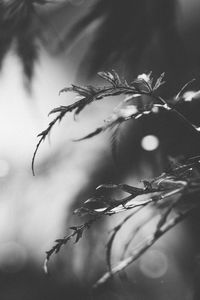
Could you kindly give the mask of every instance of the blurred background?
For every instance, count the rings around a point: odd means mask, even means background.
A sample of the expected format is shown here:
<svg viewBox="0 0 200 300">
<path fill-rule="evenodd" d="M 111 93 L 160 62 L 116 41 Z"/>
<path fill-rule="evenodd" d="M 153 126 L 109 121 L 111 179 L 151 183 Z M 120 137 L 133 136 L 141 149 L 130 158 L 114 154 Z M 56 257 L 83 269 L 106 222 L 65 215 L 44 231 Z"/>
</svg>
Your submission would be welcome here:
<svg viewBox="0 0 200 300">
<path fill-rule="evenodd" d="M 116 69 L 123 76 L 130 80 L 139 74 L 152 70 L 156 77 L 165 71 L 167 84 L 161 89 L 161 95 L 170 99 L 189 79 L 198 78 L 190 89 L 197 90 L 200 85 L 200 45 L 199 41 L 200 25 L 199 17 L 200 5 L 198 0 L 68 0 L 56 1 L 0 0 L 0 203 L 0 300 L 18 300 L 91 299 L 182 300 L 199 299 L 198 282 L 199 277 L 198 240 L 198 211 L 190 220 L 179 225 L 159 241 L 128 270 L 128 279 L 114 281 L 95 294 L 90 294 L 90 287 L 106 269 L 105 256 L 105 246 L 109 231 L 124 215 L 106 219 L 94 226 L 78 244 L 65 247 L 50 262 L 50 275 L 45 276 L 42 266 L 46 251 L 52 247 L 54 240 L 63 236 L 68 232 L 68 227 L 83 221 L 72 215 L 72 211 L 88 198 L 99 184 L 109 182 L 124 182 L 137 186 L 141 179 L 149 179 L 160 174 L 166 166 L 167 156 L 188 156 L 198 154 L 200 146 L 198 139 L 179 121 L 165 113 L 126 124 L 121 132 L 118 147 L 118 164 L 113 163 L 110 144 L 110 132 L 79 143 L 74 143 L 73 139 L 81 137 L 98 127 L 121 99 L 120 97 L 91 105 L 84 110 L 75 123 L 71 114 L 52 130 L 49 140 L 42 144 L 36 158 L 34 178 L 31 171 L 31 159 L 38 140 L 36 135 L 46 128 L 52 117 L 47 116 L 49 111 L 55 107 L 72 103 L 75 97 L 71 93 L 59 95 L 59 90 L 73 83 L 80 84 L 105 84 L 96 75 L 97 71 Z M 137 224 L 142 224 L 147 216 L 141 214 L 124 228 L 114 245 L 113 263 L 117 262 L 125 238 Z M 192 103 L 186 103 L 179 108 L 190 120 L 199 126 L 199 100 Z M 143 229 L 141 239 L 153 230 L 154 222 Z"/>
</svg>

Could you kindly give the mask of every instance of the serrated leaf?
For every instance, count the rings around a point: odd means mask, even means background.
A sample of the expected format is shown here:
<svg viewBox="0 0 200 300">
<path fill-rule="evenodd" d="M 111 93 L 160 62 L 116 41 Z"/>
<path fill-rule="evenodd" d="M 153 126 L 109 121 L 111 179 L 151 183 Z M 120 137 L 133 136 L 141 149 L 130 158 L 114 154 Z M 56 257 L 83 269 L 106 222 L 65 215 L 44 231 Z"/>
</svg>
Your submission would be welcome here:
<svg viewBox="0 0 200 300">
<path fill-rule="evenodd" d="M 116 71 L 112 70 L 112 72 L 104 72 L 106 71 L 98 72 L 98 74 L 99 76 L 109 82 L 115 87 L 121 84 L 121 81 L 119 76 Z"/>
<path fill-rule="evenodd" d="M 72 85 L 71 87 L 67 87 L 61 90 L 60 93 L 65 92 L 74 92 L 82 98 L 74 103 L 67 106 L 61 106 L 53 109 L 49 114 L 58 113 L 57 117 L 52 121 L 50 122 L 48 127 L 39 134 L 40 139 L 36 146 L 32 159 L 32 171 L 34 175 L 34 164 L 36 155 L 41 144 L 45 139 L 48 134 L 56 123 L 61 121 L 66 114 L 70 112 L 74 112 L 74 115 L 78 115 L 86 106 L 95 101 L 98 101 L 107 97 L 111 96 L 124 95 L 128 95 L 133 97 L 144 94 L 147 95 L 152 96 L 152 80 L 151 74 L 145 74 L 146 78 L 139 77 L 129 85 L 126 81 L 121 81 L 119 76 L 114 70 L 111 72 L 100 72 L 99 75 L 100 76 L 112 84 L 105 87 L 82 86 Z M 137 105 L 133 104 L 129 105 L 126 101 L 122 101 L 119 106 L 115 108 L 112 115 L 106 119 L 104 124 L 82 138 L 76 140 L 84 140 L 93 137 L 106 130 L 112 128 L 118 127 L 123 122 L 132 119 L 137 119 L 143 116 L 154 112 L 154 107 L 153 96 L 151 103 L 146 103 L 138 102 Z M 116 139 L 113 133 L 112 147 L 114 152 L 115 147 L 115 143 Z M 167 105 L 159 104 L 154 104 L 158 106 L 159 105 L 164 107 Z M 157 80 L 161 83 L 161 78 Z M 141 83 L 138 87 L 137 83 Z M 146 90 L 143 89 L 146 87 Z"/>
<path fill-rule="evenodd" d="M 155 86 L 154 84 L 153 90 L 157 90 L 159 87 L 165 83 L 165 81 L 163 81 L 163 79 L 165 75 L 164 71 L 156 81 Z"/>
</svg>

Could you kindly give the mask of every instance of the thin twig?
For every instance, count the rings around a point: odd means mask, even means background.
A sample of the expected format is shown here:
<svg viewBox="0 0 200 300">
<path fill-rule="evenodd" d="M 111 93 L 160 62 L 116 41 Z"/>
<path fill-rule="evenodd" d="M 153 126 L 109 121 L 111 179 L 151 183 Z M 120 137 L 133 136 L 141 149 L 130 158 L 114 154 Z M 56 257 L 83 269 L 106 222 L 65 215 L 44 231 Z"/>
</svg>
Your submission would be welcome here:
<svg viewBox="0 0 200 300">
<path fill-rule="evenodd" d="M 133 252 L 130 256 L 119 263 L 116 267 L 112 268 L 112 272 L 107 272 L 95 283 L 93 287 L 96 288 L 103 284 L 107 281 L 114 275 L 120 272 L 130 265 L 132 263 L 145 252 L 146 252 L 148 248 L 152 246 L 156 241 L 168 231 L 176 225 L 185 219 L 190 213 L 192 209 L 191 207 L 190 209 L 178 214 L 174 217 L 165 223 L 159 230 L 152 234 L 139 246 Z"/>
</svg>

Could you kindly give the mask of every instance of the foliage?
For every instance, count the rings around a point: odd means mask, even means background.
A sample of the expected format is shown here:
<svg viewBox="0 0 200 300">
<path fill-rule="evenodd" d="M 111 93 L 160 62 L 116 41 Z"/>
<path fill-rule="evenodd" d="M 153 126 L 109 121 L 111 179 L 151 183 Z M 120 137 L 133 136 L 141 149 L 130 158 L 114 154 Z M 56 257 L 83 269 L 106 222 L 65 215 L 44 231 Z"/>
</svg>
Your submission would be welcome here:
<svg viewBox="0 0 200 300">
<path fill-rule="evenodd" d="M 17 43 L 16 44 L 16 51 L 21 61 L 22 61 L 25 74 L 30 81 L 33 75 L 33 67 L 34 63 L 37 58 L 37 51 L 36 38 L 38 33 L 38 29 L 35 21 L 37 16 L 36 9 L 36 5 L 44 5 L 53 1 L 45 0 L 0 0 L 0 42 L 1 46 L 0 53 L 0 68 L 1 68 L 3 60 L 7 52 L 10 48 L 13 42 Z M 41 23 L 37 19 L 37 23 Z"/>
<path fill-rule="evenodd" d="M 47 273 L 47 264 L 52 254 L 58 253 L 61 247 L 74 238 L 76 244 L 83 235 L 83 233 L 102 217 L 109 216 L 125 211 L 132 210 L 131 214 L 125 217 L 113 230 L 107 245 L 107 251 L 106 255 L 107 259 L 108 271 L 95 285 L 96 287 L 105 282 L 112 276 L 124 269 L 139 257 L 165 233 L 188 216 L 194 207 L 198 205 L 198 197 L 200 190 L 200 156 L 180 160 L 170 159 L 170 168 L 159 176 L 149 181 L 143 181 L 143 188 L 131 186 L 126 184 L 103 184 L 98 187 L 91 198 L 85 201 L 81 207 L 76 209 L 74 213 L 80 216 L 86 216 L 90 219 L 81 225 L 69 227 L 73 232 L 61 239 L 55 240 L 56 244 L 47 252 L 44 269 Z M 199 92 L 194 92 L 190 93 L 190 97 L 185 91 L 188 86 L 193 80 L 184 85 L 176 96 L 169 101 L 162 98 L 158 95 L 158 90 L 164 83 L 164 72 L 159 78 L 155 79 L 152 77 L 152 73 L 140 75 L 130 83 L 123 79 L 123 81 L 114 70 L 111 72 L 99 72 L 98 75 L 109 83 L 105 86 L 101 87 L 88 86 L 84 87 L 74 85 L 63 89 L 59 92 L 74 92 L 79 95 L 79 100 L 70 105 L 57 107 L 50 112 L 50 114 L 58 114 L 44 131 L 37 136 L 40 138 L 35 150 L 32 161 L 32 169 L 34 174 L 34 163 L 36 155 L 40 145 L 46 138 L 52 128 L 57 122 L 62 120 L 67 113 L 72 112 L 76 115 L 80 113 L 85 107 L 95 101 L 102 100 L 107 97 L 121 95 L 126 96 L 114 110 L 110 117 L 106 119 L 103 125 L 79 140 L 88 139 L 108 129 L 112 129 L 115 135 L 117 134 L 116 129 L 124 122 L 131 119 L 135 120 L 150 114 L 159 113 L 160 108 L 176 114 L 177 118 L 181 118 L 188 127 L 199 137 L 199 128 L 186 119 L 177 109 L 178 104 L 184 101 L 191 101 L 197 96 Z M 133 250 L 131 255 L 127 257 L 127 251 L 137 232 L 141 230 L 142 225 L 135 229 L 133 235 L 127 241 L 122 252 L 122 259 L 117 266 L 113 267 L 111 262 L 112 252 L 112 246 L 116 236 L 125 223 L 135 216 L 138 211 L 153 206 L 159 219 L 156 226 L 155 231 Z M 121 191 L 127 195 L 120 199 L 110 197 L 109 191 Z M 115 143 L 116 137 L 112 138 L 112 148 L 115 149 L 116 145 Z"/>
<path fill-rule="evenodd" d="M 82 34 L 87 34 L 87 28 L 96 23 L 95 30 L 90 46 L 83 58 L 79 73 L 85 72 L 90 76 L 96 74 L 97 70 L 104 69 L 117 64 L 120 67 L 121 62 L 126 65 L 127 70 L 132 68 L 133 64 L 138 66 L 138 62 L 145 58 L 146 47 L 151 49 L 154 43 L 155 37 L 158 42 L 157 48 L 160 49 L 163 57 L 166 62 L 166 66 L 162 69 L 173 70 L 180 70 L 187 69 L 187 55 L 178 30 L 176 13 L 178 1 L 150 0 L 127 0 L 123 1 L 109 0 L 92 0 L 90 7 L 82 17 L 72 25 L 70 30 L 63 28 L 62 31 L 66 32 L 61 40 L 55 34 L 51 34 L 54 46 L 57 50 L 62 51 L 74 47 Z M 67 0 L 60 1 L 50 0 L 0 0 L 0 41 L 1 45 L 0 54 L 0 68 L 7 52 L 14 41 L 16 45 L 16 52 L 22 62 L 27 79 L 32 79 L 34 68 L 34 63 L 38 56 L 37 38 L 50 49 L 50 44 L 45 38 L 43 31 L 45 26 L 48 31 L 51 24 L 38 14 L 37 7 L 51 3 L 56 5 L 63 3 L 68 4 Z M 59 11 L 63 12 L 63 5 L 59 5 Z"/>
<path fill-rule="evenodd" d="M 74 112 L 75 116 L 79 114 L 86 106 L 95 101 L 103 100 L 105 97 L 121 95 L 122 94 L 130 96 L 130 98 L 126 99 L 118 106 L 116 108 L 111 116 L 106 120 L 104 125 L 98 128 L 93 132 L 89 134 L 85 137 L 79 140 L 89 138 L 96 135 L 101 132 L 114 127 L 132 118 L 138 118 L 153 111 L 154 108 L 160 106 L 160 104 L 156 104 L 151 101 L 149 104 L 144 104 L 139 103 L 138 105 L 131 103 L 132 98 L 138 97 L 141 95 L 147 95 L 151 96 L 156 97 L 154 93 L 164 82 L 162 81 L 163 77 L 163 73 L 157 80 L 154 84 L 150 74 L 146 75 L 145 79 L 141 76 L 140 76 L 132 82 L 129 85 L 126 80 L 121 80 L 117 73 L 114 71 L 111 72 L 99 72 L 98 75 L 102 78 L 108 81 L 109 85 L 97 88 L 92 86 L 83 87 L 74 85 L 70 87 L 65 88 L 60 91 L 60 93 L 67 92 L 73 92 L 77 93 L 80 99 L 76 102 L 68 106 L 61 106 L 52 110 L 49 114 L 58 113 L 57 117 L 50 122 L 48 127 L 37 136 L 41 138 L 40 139 L 35 150 L 32 161 L 32 169 L 34 174 L 34 163 L 36 154 L 41 143 L 45 140 L 47 136 L 50 132 L 55 123 L 60 122 L 65 115 L 69 112 Z M 165 107 L 165 102 L 162 106 Z M 161 102 L 163 103 L 163 99 Z"/>
<path fill-rule="evenodd" d="M 145 68 L 151 69 L 153 64 L 154 68 L 159 66 L 155 66 L 155 61 L 161 66 L 161 70 L 165 69 L 171 75 L 170 78 L 175 74 L 184 77 L 184 70 L 189 69 L 188 58 L 184 44 L 181 38 L 177 24 L 177 13 L 180 2 L 172 0 L 127 0 L 121 1 L 117 0 L 98 0 L 90 2 L 93 4 L 90 9 L 78 22 L 77 21 L 63 39 L 62 46 L 68 47 L 72 45 L 76 46 L 76 43 L 82 34 L 91 26 L 95 25 L 95 32 L 91 41 L 91 44 L 83 59 L 80 67 L 79 74 L 89 76 L 93 76 L 101 69 L 108 69 L 114 66 L 119 69 L 124 65 L 127 75 L 133 73 L 133 67 L 137 74 L 138 70 L 141 70 L 141 66 L 144 62 Z M 153 56 L 156 54 L 152 63 L 150 56 L 146 59 L 147 48 Z M 166 62 L 165 66 L 161 65 Z M 81 75 L 80 78 L 85 78 Z"/>
</svg>

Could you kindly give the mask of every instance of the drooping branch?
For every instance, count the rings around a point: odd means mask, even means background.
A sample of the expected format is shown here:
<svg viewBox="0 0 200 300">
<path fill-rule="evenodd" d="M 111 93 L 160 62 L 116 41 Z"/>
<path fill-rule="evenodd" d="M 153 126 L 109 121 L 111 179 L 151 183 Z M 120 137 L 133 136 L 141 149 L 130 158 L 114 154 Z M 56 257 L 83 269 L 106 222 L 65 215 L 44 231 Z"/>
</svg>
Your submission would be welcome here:
<svg viewBox="0 0 200 300">
<path fill-rule="evenodd" d="M 64 116 L 68 113 L 73 112 L 77 115 L 88 105 L 95 101 L 98 101 L 110 96 L 125 95 L 133 96 L 132 98 L 141 96 L 142 95 L 152 95 L 163 83 L 163 73 L 154 83 L 150 72 L 150 74 L 143 76 L 138 76 L 134 81 L 129 84 L 124 80 L 121 80 L 118 74 L 114 70 L 111 72 L 99 72 L 98 74 L 102 79 L 106 80 L 109 84 L 108 86 L 98 87 L 88 86 L 84 87 L 73 85 L 70 87 L 62 89 L 59 93 L 68 92 L 73 92 L 77 94 L 80 99 L 74 103 L 70 105 L 66 106 L 61 106 L 53 109 L 49 114 L 59 113 L 49 124 L 47 128 L 38 135 L 40 139 L 36 146 L 32 159 L 32 171 L 34 175 L 34 164 L 37 152 L 41 144 L 46 138 L 55 124 L 61 121 Z M 154 106 L 153 102 L 149 104 L 141 104 L 136 105 L 132 103 L 129 105 L 129 101 L 125 100 L 114 110 L 112 115 L 105 121 L 105 125 L 96 129 L 96 130 L 80 140 L 84 139 L 89 138 L 101 132 L 113 127 L 118 124 L 133 118 L 137 119 L 143 115 L 150 114 L 153 110 Z"/>
<path fill-rule="evenodd" d="M 178 214 L 174 217 L 172 218 L 168 221 L 164 223 L 162 227 L 158 227 L 154 233 L 152 234 L 147 238 L 145 240 L 141 245 L 137 245 L 137 247 L 133 251 L 131 255 L 122 261 L 109 272 L 107 272 L 95 283 L 93 287 L 96 288 L 108 281 L 112 276 L 122 271 L 126 268 L 136 260 L 144 253 L 160 238 L 168 231 L 174 227 L 176 225 L 182 221 L 190 214 L 192 209 L 190 207 L 189 209 L 183 212 Z"/>
<path fill-rule="evenodd" d="M 187 201 L 187 197 L 199 195 L 200 191 L 200 175 L 199 171 L 200 157 L 198 156 L 180 162 L 174 161 L 170 166 L 168 170 L 150 181 L 143 181 L 144 187 L 137 187 L 125 184 L 103 184 L 97 187 L 92 197 L 85 201 L 82 205 L 73 212 L 79 216 L 88 216 L 88 221 L 80 225 L 70 227 L 73 232 L 61 239 L 56 240 L 56 244 L 46 253 L 46 258 L 44 266 L 45 271 L 47 272 L 47 263 L 52 255 L 58 253 L 61 247 L 69 242 L 74 238 L 76 243 L 80 240 L 84 232 L 92 226 L 96 221 L 105 216 L 108 216 L 130 210 L 134 210 L 131 214 L 123 219 L 113 230 L 107 245 L 106 256 L 109 271 L 94 285 L 97 287 L 105 282 L 115 274 L 123 270 L 139 257 L 163 235 L 186 217 L 191 211 L 193 207 L 198 205 L 198 201 Z M 125 95 L 126 97 L 114 110 L 110 117 L 106 119 L 104 124 L 79 140 L 88 139 L 108 129 L 115 129 L 114 135 L 117 134 L 119 126 L 124 122 L 131 119 L 136 120 L 146 115 L 157 112 L 161 108 L 175 113 L 199 138 L 199 129 L 183 116 L 176 108 L 178 102 L 184 101 L 184 92 L 189 83 L 184 86 L 173 100 L 169 102 L 157 95 L 157 90 L 163 84 L 164 73 L 156 80 L 154 80 L 151 73 L 139 75 L 136 79 L 129 83 L 121 79 L 115 71 L 111 72 L 100 72 L 98 75 L 109 83 L 107 86 L 99 87 L 88 86 L 84 87 L 73 85 L 71 87 L 62 89 L 59 93 L 66 92 L 73 92 L 77 94 L 79 98 L 76 102 L 70 105 L 57 107 L 50 112 L 50 114 L 58 113 L 57 115 L 49 124 L 47 128 L 38 135 L 39 141 L 34 152 L 32 160 L 32 170 L 34 175 L 34 164 L 36 155 L 41 144 L 46 138 L 56 123 L 60 122 L 67 113 L 73 112 L 76 116 L 88 105 L 96 101 L 98 101 L 110 96 Z M 152 204 L 155 208 L 155 214 L 160 217 L 155 230 L 142 244 L 136 245 L 136 247 L 130 256 L 126 257 L 127 251 L 134 240 L 134 235 L 130 236 L 126 242 L 122 253 L 121 260 L 117 266 L 113 268 L 111 263 L 111 259 L 113 243 L 118 233 L 124 225 L 142 209 Z M 120 191 L 128 195 L 123 196 L 120 200 L 109 194 L 114 191 Z M 145 223 L 137 226 L 133 232 L 138 233 L 142 229 Z M 115 136 L 112 136 L 112 147 L 114 152 L 116 145 L 116 141 Z M 171 218 L 172 210 L 176 212 L 175 216 Z M 185 210 L 181 209 L 181 204 L 184 204 Z M 142 96 L 147 96 L 147 101 L 143 99 Z"/>
<path fill-rule="evenodd" d="M 179 204 L 183 201 L 184 197 L 199 194 L 200 190 L 200 178 L 198 169 L 200 160 L 198 156 L 181 164 L 177 163 L 174 163 L 170 170 L 153 179 L 152 181 L 144 181 L 144 187 L 140 188 L 124 184 L 105 184 L 98 187 L 97 188 L 93 196 L 84 202 L 81 207 L 75 210 L 74 213 L 80 216 L 88 216 L 90 220 L 81 225 L 70 227 L 73 231 L 71 234 L 61 239 L 56 240 L 56 244 L 47 253 L 45 264 L 45 270 L 47 273 L 47 263 L 52 255 L 58 253 L 61 247 L 69 242 L 73 238 L 75 238 L 75 243 L 79 241 L 85 231 L 91 227 L 91 225 L 102 217 L 111 215 L 132 209 L 134 209 L 132 213 L 126 217 L 114 228 L 107 245 L 106 257 L 109 270 L 100 282 L 101 283 L 105 282 L 113 274 L 120 271 L 123 265 L 123 269 L 143 253 L 161 236 L 168 230 L 179 222 L 185 214 L 180 211 Z M 135 253 L 133 258 L 127 260 L 126 258 L 119 265 L 119 267 L 113 269 L 111 265 L 111 253 L 114 240 L 121 229 L 128 220 L 133 217 L 142 209 L 151 204 L 158 208 L 159 221 L 156 227 L 156 232 L 141 245 Z M 111 190 L 118 190 L 130 194 L 121 199 L 114 199 L 107 193 Z M 168 220 L 170 213 L 174 208 L 177 212 L 177 218 Z M 194 204 L 198 205 L 197 201 L 194 202 L 196 203 L 184 201 L 185 205 L 190 211 Z M 132 238 L 130 238 L 124 251 L 129 247 Z M 138 230 L 142 228 L 143 224 Z"/>
<path fill-rule="evenodd" d="M 56 123 L 60 122 L 67 113 L 73 112 L 76 117 L 86 106 L 96 101 L 100 101 L 107 97 L 122 95 L 128 96 L 113 110 L 113 113 L 105 120 L 103 125 L 97 128 L 85 136 L 76 140 L 77 141 L 84 140 L 95 136 L 109 129 L 113 129 L 112 140 L 112 151 L 115 157 L 116 150 L 117 136 L 119 131 L 119 127 L 122 123 L 132 119 L 136 120 L 142 117 L 156 112 L 160 109 L 164 109 L 175 113 L 178 119 L 180 119 L 194 132 L 199 135 L 199 129 L 183 116 L 175 107 L 168 103 L 169 102 L 157 95 L 157 90 L 165 83 L 164 78 L 164 73 L 159 76 L 156 80 L 152 77 L 152 73 L 139 75 L 136 79 L 129 83 L 125 80 L 122 80 L 116 72 L 113 69 L 112 72 L 99 72 L 98 75 L 109 83 L 109 85 L 100 87 L 88 86 L 84 87 L 75 85 L 62 89 L 59 93 L 68 92 L 76 93 L 79 98 L 76 102 L 66 106 L 61 106 L 53 109 L 49 114 L 58 114 L 49 124 L 47 128 L 37 135 L 40 139 L 36 146 L 32 159 L 32 169 L 33 175 L 35 174 L 34 170 L 34 166 L 36 155 L 41 144 L 46 138 Z M 176 104 L 178 100 L 177 97 L 183 97 L 183 92 L 189 83 L 188 82 L 180 91 L 175 98 L 174 103 Z M 143 101 L 141 96 L 147 96 L 149 97 L 148 101 Z"/>
</svg>

